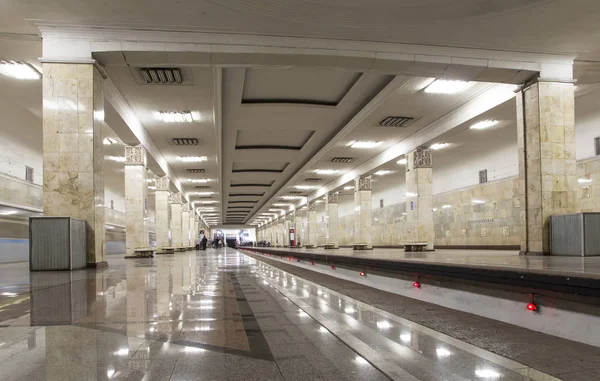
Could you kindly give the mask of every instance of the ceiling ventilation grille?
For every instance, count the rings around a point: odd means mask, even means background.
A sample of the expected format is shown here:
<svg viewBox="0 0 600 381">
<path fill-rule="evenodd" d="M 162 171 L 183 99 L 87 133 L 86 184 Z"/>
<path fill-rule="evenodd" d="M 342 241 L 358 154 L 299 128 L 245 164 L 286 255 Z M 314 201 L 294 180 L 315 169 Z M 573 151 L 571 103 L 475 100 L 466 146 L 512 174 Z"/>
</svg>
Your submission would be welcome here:
<svg viewBox="0 0 600 381">
<path fill-rule="evenodd" d="M 196 189 L 208 189 L 211 187 L 209 186 L 204 185 L 202 186 L 195 186 Z"/>
<path fill-rule="evenodd" d="M 173 145 L 182 146 L 196 146 L 200 143 L 199 142 L 197 138 L 174 138 L 170 140 Z"/>
<path fill-rule="evenodd" d="M 411 124 L 414 120 L 415 119 L 411 117 L 395 116 L 389 116 L 385 118 L 379 123 L 379 126 L 386 127 L 406 127 Z"/>
<path fill-rule="evenodd" d="M 292 195 L 302 195 L 306 192 L 294 191 L 290 191 L 289 194 Z"/>
<path fill-rule="evenodd" d="M 307 178 L 306 177 L 305 182 L 319 182 L 323 180 L 320 178 Z"/>
<path fill-rule="evenodd" d="M 338 163 L 350 163 L 355 160 L 353 159 L 355 158 L 345 157 L 334 157 L 331 161 L 331 162 Z"/>
<path fill-rule="evenodd" d="M 181 84 L 182 80 L 181 71 L 177 68 L 141 68 L 140 72 L 144 80 L 148 84 Z"/>
<path fill-rule="evenodd" d="M 189 173 L 205 173 L 205 169 L 196 168 L 193 168 L 185 170 Z"/>
<path fill-rule="evenodd" d="M 201 197 L 199 198 L 201 199 L 212 199 L 212 196 L 203 196 Z"/>
</svg>

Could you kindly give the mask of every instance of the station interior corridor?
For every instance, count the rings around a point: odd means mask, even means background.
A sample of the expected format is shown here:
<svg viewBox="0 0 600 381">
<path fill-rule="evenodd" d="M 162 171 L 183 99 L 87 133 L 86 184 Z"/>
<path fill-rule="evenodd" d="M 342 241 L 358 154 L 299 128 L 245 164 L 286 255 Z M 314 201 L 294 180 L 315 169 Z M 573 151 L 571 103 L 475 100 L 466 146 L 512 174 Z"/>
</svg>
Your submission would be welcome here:
<svg viewBox="0 0 600 381">
<path fill-rule="evenodd" d="M 354 299 L 229 247 L 146 259 L 127 260 L 113 256 L 108 269 L 67 272 L 28 272 L 25 263 L 3 264 L 0 269 L 3 281 L 0 291 L 0 359 L 3 380 L 368 380 L 445 381 L 484 380 L 557 380 L 539 368 L 555 374 L 566 372 L 565 380 L 593 380 L 599 373 L 600 357 L 596 348 L 530 331 L 513 326 L 431 305 L 419 306 L 413 301 L 357 285 L 344 291 Z M 427 316 L 426 309 L 430 316 L 420 324 L 400 317 L 403 313 L 412 311 L 422 319 Z M 559 346 L 567 353 L 560 360 L 552 357 Z M 342 281 L 321 278 L 338 287 L 348 287 Z M 429 327 L 441 323 L 445 326 L 439 332 Z M 529 365 L 514 361 L 509 357 L 524 359 Z M 492 352 L 505 352 L 507 357 Z"/>
</svg>

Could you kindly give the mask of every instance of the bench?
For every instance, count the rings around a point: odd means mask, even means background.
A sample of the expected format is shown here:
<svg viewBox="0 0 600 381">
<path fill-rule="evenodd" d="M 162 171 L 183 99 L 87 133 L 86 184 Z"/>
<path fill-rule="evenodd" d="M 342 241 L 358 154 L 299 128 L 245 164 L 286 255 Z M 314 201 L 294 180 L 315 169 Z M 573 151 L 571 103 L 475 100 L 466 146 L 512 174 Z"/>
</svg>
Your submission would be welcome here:
<svg viewBox="0 0 600 381">
<path fill-rule="evenodd" d="M 155 253 L 155 249 L 148 247 L 143 247 L 139 248 L 135 248 L 134 251 L 136 257 L 142 257 L 144 258 L 153 257 Z"/>
<path fill-rule="evenodd" d="M 188 249 L 185 247 L 176 247 L 175 250 L 177 252 L 184 252 Z"/>
<path fill-rule="evenodd" d="M 175 247 L 162 247 L 158 252 L 157 250 L 157 254 L 174 254 L 175 250 Z"/>
<path fill-rule="evenodd" d="M 426 243 L 405 243 L 404 246 L 404 251 L 407 252 L 421 252 L 426 251 L 428 244 Z"/>
<path fill-rule="evenodd" d="M 317 247 L 316 245 L 308 244 L 307 243 L 304 247 L 304 248 L 309 249 L 316 249 Z"/>
<path fill-rule="evenodd" d="M 353 245 L 353 250 L 367 250 L 368 246 L 366 243 L 358 243 Z"/>
<path fill-rule="evenodd" d="M 337 245 L 333 243 L 328 243 L 324 245 L 324 249 L 337 249 L 339 248 L 338 245 Z"/>
</svg>

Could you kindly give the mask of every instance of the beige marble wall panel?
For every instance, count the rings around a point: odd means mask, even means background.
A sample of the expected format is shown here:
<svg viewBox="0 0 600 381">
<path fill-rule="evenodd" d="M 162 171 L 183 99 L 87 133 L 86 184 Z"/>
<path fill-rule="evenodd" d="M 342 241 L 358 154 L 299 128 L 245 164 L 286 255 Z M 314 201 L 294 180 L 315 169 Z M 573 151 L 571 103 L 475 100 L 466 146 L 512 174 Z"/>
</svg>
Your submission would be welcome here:
<svg viewBox="0 0 600 381">
<path fill-rule="evenodd" d="M 600 212 L 600 157 L 586 160 L 577 163 L 577 173 L 579 190 L 578 197 L 578 207 L 583 212 Z"/>
<path fill-rule="evenodd" d="M 43 209 L 43 187 L 39 185 L 13 177 L 6 175 L 0 174 L 0 202 L 22 206 Z"/>
<path fill-rule="evenodd" d="M 525 89 L 522 96 L 517 96 L 517 115 L 521 185 L 524 191 L 526 205 L 527 223 L 526 235 L 521 243 L 521 250 L 532 253 L 549 253 L 550 238 L 549 219 L 551 215 L 569 214 L 577 211 L 577 199 L 579 188 L 577 183 L 575 153 L 574 88 L 572 84 L 537 82 Z"/>
<path fill-rule="evenodd" d="M 87 259 L 88 265 L 105 262 L 105 232 L 102 128 L 104 124 L 104 106 L 103 79 L 93 64 L 77 64 L 43 63 L 43 159 L 44 183 L 43 202 L 45 216 L 67 216 L 86 220 L 88 242 Z"/>
<path fill-rule="evenodd" d="M 189 215 L 189 228 L 190 242 L 190 246 L 195 246 L 197 235 L 197 229 L 195 229 L 195 215 L 193 211 L 194 210 L 190 210 Z"/>
<path fill-rule="evenodd" d="M 339 247 L 339 227 L 338 206 L 338 202 L 328 202 L 326 206 L 326 220 L 327 226 L 326 230 L 327 234 L 325 243 L 329 245 L 334 245 L 335 248 Z"/>
<path fill-rule="evenodd" d="M 434 196 L 434 217 L 435 245 L 468 246 L 478 245 L 487 246 L 520 246 L 521 232 L 524 227 L 524 212 L 519 201 L 520 197 L 518 177 L 507 179 L 466 188 Z"/>
</svg>

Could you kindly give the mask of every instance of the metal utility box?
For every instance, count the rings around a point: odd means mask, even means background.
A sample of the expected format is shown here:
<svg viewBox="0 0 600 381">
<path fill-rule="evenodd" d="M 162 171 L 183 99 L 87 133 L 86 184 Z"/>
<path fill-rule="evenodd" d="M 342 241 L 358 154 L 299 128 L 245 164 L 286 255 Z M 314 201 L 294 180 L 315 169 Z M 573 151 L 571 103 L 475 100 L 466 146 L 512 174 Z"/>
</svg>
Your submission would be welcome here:
<svg viewBox="0 0 600 381">
<path fill-rule="evenodd" d="M 579 256 L 600 256 L 600 213 L 580 213 L 576 214 L 551 216 L 551 254 L 556 255 Z"/>
<path fill-rule="evenodd" d="M 30 271 L 65 270 L 72 270 L 85 267 L 87 262 L 86 256 L 87 248 L 86 221 L 75 219 L 68 217 L 30 217 L 29 226 L 29 249 Z"/>
</svg>

